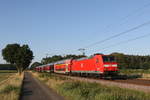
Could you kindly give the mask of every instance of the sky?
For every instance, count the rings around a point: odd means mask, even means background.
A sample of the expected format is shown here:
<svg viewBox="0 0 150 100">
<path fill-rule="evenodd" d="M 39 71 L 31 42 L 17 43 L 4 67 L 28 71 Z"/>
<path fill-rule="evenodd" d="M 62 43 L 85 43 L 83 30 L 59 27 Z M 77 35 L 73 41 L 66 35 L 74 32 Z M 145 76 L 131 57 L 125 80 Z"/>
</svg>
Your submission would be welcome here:
<svg viewBox="0 0 150 100">
<path fill-rule="evenodd" d="M 98 41 L 104 40 L 105 39 L 116 34 L 123 32 L 146 22 L 150 21 L 150 0 L 0 0 L 0 63 L 7 63 L 3 59 L 1 54 L 1 50 L 8 44 L 18 43 L 22 45 L 27 43 L 34 54 L 34 58 L 33 62 L 35 61 L 39 61 L 48 54 L 51 56 L 57 54 L 63 55 L 70 54 L 82 54 L 77 50 L 80 48 L 85 48 L 85 52 L 87 55 L 91 55 L 95 53 L 100 53 L 109 54 L 113 52 L 119 52 L 127 54 L 144 55 L 150 55 L 150 45 L 149 47 L 150 40 L 150 36 L 127 43 L 121 44 L 122 45 L 110 46 L 115 44 L 146 34 L 150 34 L 150 24 L 146 25 L 138 29 L 115 38 L 96 45 L 94 45 L 88 48 L 85 47 Z M 101 49 L 107 47 L 104 51 Z"/>
</svg>

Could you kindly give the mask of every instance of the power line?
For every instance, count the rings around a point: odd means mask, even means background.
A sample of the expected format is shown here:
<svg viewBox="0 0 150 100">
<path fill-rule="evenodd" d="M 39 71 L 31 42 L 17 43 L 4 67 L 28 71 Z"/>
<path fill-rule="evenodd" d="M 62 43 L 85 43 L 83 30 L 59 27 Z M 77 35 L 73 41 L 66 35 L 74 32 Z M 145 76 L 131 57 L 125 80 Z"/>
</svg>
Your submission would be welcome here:
<svg viewBox="0 0 150 100">
<path fill-rule="evenodd" d="M 131 16 L 135 13 L 136 13 L 145 8 L 149 6 L 150 6 L 150 3 L 146 4 L 139 8 L 135 10 L 129 14 L 123 19 L 125 19 Z"/>
<path fill-rule="evenodd" d="M 139 8 L 138 8 L 130 13 L 120 20 L 125 20 L 127 19 L 136 13 L 143 9 L 147 7 L 150 6 L 150 3 L 148 3 Z M 98 44 L 98 43 L 101 42 L 100 40 L 99 42 L 97 43 L 96 41 L 95 43 L 85 46 L 84 48 L 88 48 L 91 47 L 91 45 L 95 45 Z M 107 29 L 112 26 L 114 26 L 113 24 L 106 26 Z M 123 24 L 119 24 L 119 26 Z M 126 22 L 127 22 L 127 21 Z M 111 38 L 111 37 L 110 37 Z M 102 41 L 103 41 L 103 40 Z"/>
<path fill-rule="evenodd" d="M 137 26 L 134 27 L 122 32 L 109 37 L 103 40 L 96 42 L 85 47 L 82 48 L 89 48 L 97 44 L 99 44 L 112 39 L 120 36 L 126 34 L 130 32 L 138 29 L 145 26 L 150 24 L 150 21 L 146 22 Z"/>
<path fill-rule="evenodd" d="M 83 47 L 81 48 L 85 50 L 84 51 L 88 49 L 86 48 L 89 48 L 97 44 L 100 44 L 106 41 L 116 38 L 120 36 L 128 33 L 143 27 L 150 24 L 150 21 L 148 21 L 144 23 L 136 26 L 127 30 L 126 30 L 122 32 L 109 37 L 104 39 L 104 40 L 99 41 L 89 45 L 85 47 Z M 79 51 L 79 49 L 75 50 L 72 50 L 72 52 L 77 51 Z"/>
<path fill-rule="evenodd" d="M 119 26 L 125 24 L 127 22 L 127 19 L 129 19 L 132 16 L 138 12 L 149 6 L 150 6 L 150 3 L 146 4 L 139 8 L 138 8 L 135 10 L 126 15 L 125 17 L 122 18 L 122 19 L 120 19 L 120 21 L 124 21 L 124 23 L 121 23 L 115 26 Z M 108 25 L 105 27 L 106 29 L 110 28 L 115 25 L 113 24 Z M 108 32 L 109 30 L 106 31 L 104 32 Z M 125 20 L 125 21 L 124 20 Z"/>
<path fill-rule="evenodd" d="M 119 45 L 124 44 L 137 40 L 150 36 L 150 33 L 137 37 L 130 39 L 128 39 L 128 40 L 117 43 L 106 47 L 101 49 L 96 50 L 95 52 L 102 50 L 104 51 L 106 49 L 114 47 Z"/>
<path fill-rule="evenodd" d="M 111 36 L 105 39 L 91 44 L 81 48 L 85 49 L 84 50 L 85 52 L 86 49 L 91 47 L 97 44 L 99 44 L 112 39 L 120 36 L 127 33 L 135 30 L 148 24 L 150 23 L 148 22 L 149 23 L 145 23 L 137 26 L 126 31 L 120 33 L 113 36 Z M 150 3 L 143 5 L 142 7 L 138 8 L 127 15 L 120 20 L 125 20 L 132 16 L 133 15 L 141 10 L 145 9 L 146 7 L 150 6 Z M 113 24 L 109 25 L 105 27 L 107 29 L 113 25 Z M 78 50 L 80 49 L 75 49 L 77 50 L 71 50 L 70 52 L 80 51 Z M 121 22 L 120 24 L 116 25 L 118 26 L 123 25 Z M 125 23 L 128 21 L 123 22 Z"/>
</svg>

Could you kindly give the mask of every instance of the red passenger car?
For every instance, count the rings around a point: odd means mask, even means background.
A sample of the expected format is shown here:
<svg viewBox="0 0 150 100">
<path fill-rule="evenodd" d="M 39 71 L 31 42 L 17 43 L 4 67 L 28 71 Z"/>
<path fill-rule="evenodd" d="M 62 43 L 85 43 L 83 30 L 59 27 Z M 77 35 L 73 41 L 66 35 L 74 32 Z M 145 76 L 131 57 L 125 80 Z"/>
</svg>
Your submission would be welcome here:
<svg viewBox="0 0 150 100">
<path fill-rule="evenodd" d="M 33 69 L 36 71 L 39 71 L 39 68 L 37 67 Z"/>
<path fill-rule="evenodd" d="M 54 64 L 50 63 L 52 64 L 48 64 L 44 66 L 44 71 L 47 72 L 53 72 L 54 70 Z"/>
<path fill-rule="evenodd" d="M 54 66 L 54 72 L 57 73 L 61 73 L 66 74 L 70 73 L 71 69 L 70 70 L 72 63 L 72 59 L 68 59 L 66 60 L 60 61 L 55 63 Z"/>
<path fill-rule="evenodd" d="M 42 69 L 40 65 L 39 70 L 39 72 L 42 72 Z"/>
</svg>

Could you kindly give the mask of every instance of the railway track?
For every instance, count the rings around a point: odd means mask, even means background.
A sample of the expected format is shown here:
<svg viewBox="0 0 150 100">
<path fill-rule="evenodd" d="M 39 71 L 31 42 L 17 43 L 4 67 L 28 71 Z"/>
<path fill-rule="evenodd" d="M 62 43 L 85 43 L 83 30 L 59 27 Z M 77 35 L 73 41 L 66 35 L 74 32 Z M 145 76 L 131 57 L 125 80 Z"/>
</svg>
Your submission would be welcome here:
<svg viewBox="0 0 150 100">
<path fill-rule="evenodd" d="M 126 80 L 112 80 L 115 82 L 123 83 L 134 84 L 139 85 L 150 86 L 150 80 L 142 79 L 128 79 Z"/>
<path fill-rule="evenodd" d="M 122 88 L 126 88 L 135 90 L 142 91 L 148 93 L 146 92 L 150 93 L 150 80 L 140 79 L 132 79 L 120 80 L 122 79 L 116 80 L 118 79 L 114 80 L 109 80 L 94 78 L 81 77 L 73 76 L 60 75 L 56 74 L 61 77 L 65 77 L 75 80 L 88 82 L 93 83 L 99 83 L 103 85 L 112 86 L 114 86 Z"/>
</svg>

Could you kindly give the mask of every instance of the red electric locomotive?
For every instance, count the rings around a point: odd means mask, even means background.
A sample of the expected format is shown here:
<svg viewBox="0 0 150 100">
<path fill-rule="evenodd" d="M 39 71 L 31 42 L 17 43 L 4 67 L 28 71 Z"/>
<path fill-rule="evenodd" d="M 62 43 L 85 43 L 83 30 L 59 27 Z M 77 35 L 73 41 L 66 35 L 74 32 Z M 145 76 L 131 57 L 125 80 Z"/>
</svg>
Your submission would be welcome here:
<svg viewBox="0 0 150 100">
<path fill-rule="evenodd" d="M 73 60 L 71 68 L 71 72 L 74 73 L 78 73 L 85 74 L 83 73 L 88 74 L 86 73 L 91 74 L 96 74 L 100 75 L 109 74 L 113 75 L 112 74 L 117 72 L 118 70 L 117 64 L 113 56 L 106 55 L 100 54 L 96 54 L 90 57 L 81 59 Z"/>
</svg>

